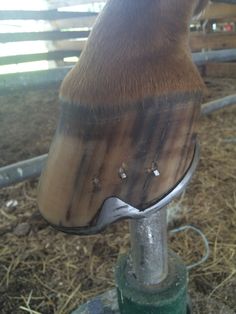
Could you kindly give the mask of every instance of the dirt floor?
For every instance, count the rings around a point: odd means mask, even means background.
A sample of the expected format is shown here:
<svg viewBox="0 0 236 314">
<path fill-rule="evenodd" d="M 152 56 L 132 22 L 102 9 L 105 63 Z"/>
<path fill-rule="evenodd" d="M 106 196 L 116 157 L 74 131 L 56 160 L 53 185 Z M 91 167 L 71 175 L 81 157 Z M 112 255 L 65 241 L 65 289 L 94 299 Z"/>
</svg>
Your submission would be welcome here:
<svg viewBox="0 0 236 314">
<path fill-rule="evenodd" d="M 113 272 L 118 255 L 129 248 L 128 222 L 120 222 L 110 227 L 98 236 L 82 237 L 65 235 L 54 230 L 43 221 L 37 212 L 36 196 L 37 179 L 0 190 L 0 313 L 17 314 L 27 313 L 36 314 L 66 314 L 88 299 L 114 286 Z M 201 160 L 196 174 L 185 194 L 170 206 L 181 209 L 170 224 L 170 229 L 188 224 L 194 225 L 202 230 L 209 241 L 211 252 L 207 262 L 190 271 L 189 284 L 194 306 L 193 314 L 236 314 L 236 168 L 235 164 L 236 154 L 236 107 L 233 106 L 202 118 L 200 124 Z M 22 91 L 0 97 L 0 166 L 33 157 L 47 152 L 58 116 L 57 87 L 36 91 Z M 190 230 L 169 237 L 170 246 L 183 257 L 187 264 L 191 264 L 200 259 L 205 252 L 202 239 Z M 206 83 L 209 89 L 209 94 L 205 100 L 214 99 L 236 93 L 236 79 L 217 79 L 207 78 Z"/>
</svg>

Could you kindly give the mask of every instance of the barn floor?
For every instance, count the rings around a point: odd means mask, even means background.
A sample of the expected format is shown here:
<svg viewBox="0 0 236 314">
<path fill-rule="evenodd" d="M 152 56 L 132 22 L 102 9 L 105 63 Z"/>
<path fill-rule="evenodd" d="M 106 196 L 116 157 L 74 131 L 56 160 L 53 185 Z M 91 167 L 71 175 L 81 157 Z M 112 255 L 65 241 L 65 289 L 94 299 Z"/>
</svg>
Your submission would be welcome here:
<svg viewBox="0 0 236 314">
<path fill-rule="evenodd" d="M 29 313 L 34 314 L 66 314 L 88 299 L 114 286 L 113 271 L 117 256 L 128 249 L 129 245 L 128 225 L 125 221 L 111 226 L 100 235 L 87 237 L 69 236 L 55 231 L 46 224 L 37 213 L 36 194 L 37 180 L 0 190 L 0 313 L 17 314 Z M 208 239 L 211 251 L 208 261 L 190 272 L 189 285 L 194 304 L 194 314 L 236 314 L 236 308 L 236 173 L 235 161 L 236 153 L 236 106 L 232 107 L 201 118 L 200 128 L 201 158 L 198 170 L 185 194 L 171 206 L 182 209 L 170 225 L 170 229 L 187 224 L 192 224 L 200 228 Z M 46 153 L 54 130 L 58 113 L 57 88 L 37 91 L 17 92 L 10 95 L 0 96 L 0 152 L 0 166 Z M 171 247 L 182 256 L 186 263 L 190 264 L 200 259 L 205 250 L 202 241 L 194 232 L 183 232 L 169 239 Z M 236 80 L 207 78 L 206 82 L 210 93 L 205 99 L 214 99 L 236 93 Z M 15 207 L 8 202 L 12 200 L 18 201 Z"/>
</svg>

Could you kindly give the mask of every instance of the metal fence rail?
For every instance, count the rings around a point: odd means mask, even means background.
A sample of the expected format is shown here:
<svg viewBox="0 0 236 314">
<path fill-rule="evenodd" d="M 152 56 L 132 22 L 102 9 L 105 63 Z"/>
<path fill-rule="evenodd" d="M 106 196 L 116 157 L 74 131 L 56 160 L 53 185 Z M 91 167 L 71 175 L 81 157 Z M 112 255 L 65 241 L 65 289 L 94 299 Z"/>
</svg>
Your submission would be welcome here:
<svg viewBox="0 0 236 314">
<path fill-rule="evenodd" d="M 43 155 L 38 157 L 23 161 L 7 166 L 0 168 L 0 188 L 6 187 L 26 180 L 38 177 L 40 175 L 45 163 L 46 159 L 47 159 L 47 155 Z"/>
</svg>

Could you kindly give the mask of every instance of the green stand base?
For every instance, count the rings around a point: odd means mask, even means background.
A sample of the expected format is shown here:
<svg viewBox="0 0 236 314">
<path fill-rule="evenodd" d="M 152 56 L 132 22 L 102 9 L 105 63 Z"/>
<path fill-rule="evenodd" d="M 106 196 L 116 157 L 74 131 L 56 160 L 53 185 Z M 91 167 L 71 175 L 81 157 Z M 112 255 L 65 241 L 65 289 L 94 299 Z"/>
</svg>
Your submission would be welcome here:
<svg viewBox="0 0 236 314">
<path fill-rule="evenodd" d="M 71 313 L 72 314 L 120 314 L 120 312 L 118 306 L 117 297 L 117 293 L 116 289 L 112 289 L 103 294 L 99 295 L 96 297 L 83 304 L 78 308 Z M 187 314 L 191 314 L 191 302 L 189 298 L 188 298 L 190 302 L 188 306 Z M 232 314 L 234 313 L 232 312 L 233 313 L 229 312 Z"/>
<path fill-rule="evenodd" d="M 187 314 L 187 270 L 184 264 L 176 254 L 170 251 L 169 256 L 169 272 L 167 278 L 157 286 L 148 288 L 143 288 L 139 285 L 132 272 L 129 264 L 129 260 L 128 256 L 122 256 L 119 258 L 116 270 L 116 279 L 118 294 L 118 300 L 120 312 L 122 314 Z"/>
<path fill-rule="evenodd" d="M 82 305 L 71 314 L 191 314 L 191 302 L 189 297 L 187 297 L 187 271 L 185 266 L 179 257 L 171 251 L 169 254 L 169 276 L 160 285 L 148 289 L 144 289 L 139 286 L 130 269 L 127 256 L 122 256 L 119 258 L 116 270 L 116 275 L 117 291 L 114 289 L 109 291 L 90 300 L 86 303 Z"/>
</svg>

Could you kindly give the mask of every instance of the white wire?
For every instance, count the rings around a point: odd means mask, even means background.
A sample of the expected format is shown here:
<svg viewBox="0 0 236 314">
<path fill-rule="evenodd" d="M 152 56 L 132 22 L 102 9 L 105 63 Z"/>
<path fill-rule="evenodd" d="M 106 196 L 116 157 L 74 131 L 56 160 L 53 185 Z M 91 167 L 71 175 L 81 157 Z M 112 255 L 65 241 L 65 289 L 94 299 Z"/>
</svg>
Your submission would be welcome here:
<svg viewBox="0 0 236 314">
<path fill-rule="evenodd" d="M 187 269 L 190 270 L 200 265 L 206 261 L 209 257 L 210 253 L 209 243 L 207 238 L 200 229 L 197 228 L 193 226 L 189 225 L 186 225 L 172 230 L 169 232 L 173 234 L 176 233 L 181 232 L 187 230 L 192 230 L 199 234 L 202 238 L 205 246 L 205 254 L 202 258 L 202 259 L 197 262 L 187 266 Z"/>
</svg>

